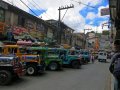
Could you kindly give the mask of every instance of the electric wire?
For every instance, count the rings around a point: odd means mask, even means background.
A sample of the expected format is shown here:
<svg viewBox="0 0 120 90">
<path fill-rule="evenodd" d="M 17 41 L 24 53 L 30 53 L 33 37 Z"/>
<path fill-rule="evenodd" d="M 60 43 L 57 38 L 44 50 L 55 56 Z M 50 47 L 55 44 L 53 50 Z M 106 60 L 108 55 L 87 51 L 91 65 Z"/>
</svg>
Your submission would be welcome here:
<svg viewBox="0 0 120 90">
<path fill-rule="evenodd" d="M 12 2 L 8 0 L 7 0 L 11 5 L 12 3 Z"/>
<path fill-rule="evenodd" d="M 40 8 L 36 5 L 33 4 L 33 3 L 29 1 L 30 4 L 39 11 L 42 12 L 38 9 L 42 9 Z M 50 19 L 46 16 L 45 14 L 46 18 Z M 27 1 L 28 1 L 29 0 L 27 0 Z"/>
<path fill-rule="evenodd" d="M 21 0 L 20 1 L 28 8 L 29 8 L 30 11 L 36 16 L 38 16 L 30 7 Z"/>
<path fill-rule="evenodd" d="M 38 8 L 39 9 L 45 10 L 38 5 L 40 4 L 38 4 L 33 0 L 31 0 Z M 46 13 L 45 15 L 49 20 L 48 15 L 51 19 L 52 17 L 51 16 Z"/>
<path fill-rule="evenodd" d="M 92 6 L 91 6 L 81 2 L 81 1 L 78 2 L 79 1 L 71 0 L 72 1 L 76 2 L 80 5 L 81 4 L 82 4 L 88 7 L 95 8 L 97 8 Z"/>
<path fill-rule="evenodd" d="M 76 16 L 76 17 L 77 19 L 75 21 L 77 25 L 79 24 L 80 24 L 81 19 L 77 17 L 79 16 Z M 74 9 L 73 13 L 77 14 L 75 13 L 78 12 L 75 8 Z M 76 25 L 74 25 L 74 22 L 73 24 L 75 27 Z"/>
</svg>

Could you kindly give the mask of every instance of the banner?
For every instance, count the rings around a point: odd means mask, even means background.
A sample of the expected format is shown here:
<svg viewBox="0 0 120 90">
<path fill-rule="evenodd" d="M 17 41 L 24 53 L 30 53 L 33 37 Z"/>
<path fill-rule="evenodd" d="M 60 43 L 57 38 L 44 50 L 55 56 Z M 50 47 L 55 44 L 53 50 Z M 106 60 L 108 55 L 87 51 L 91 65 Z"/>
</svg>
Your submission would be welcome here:
<svg viewBox="0 0 120 90">
<path fill-rule="evenodd" d="M 101 9 L 101 16 L 110 15 L 110 13 L 109 8 L 105 8 Z"/>
</svg>

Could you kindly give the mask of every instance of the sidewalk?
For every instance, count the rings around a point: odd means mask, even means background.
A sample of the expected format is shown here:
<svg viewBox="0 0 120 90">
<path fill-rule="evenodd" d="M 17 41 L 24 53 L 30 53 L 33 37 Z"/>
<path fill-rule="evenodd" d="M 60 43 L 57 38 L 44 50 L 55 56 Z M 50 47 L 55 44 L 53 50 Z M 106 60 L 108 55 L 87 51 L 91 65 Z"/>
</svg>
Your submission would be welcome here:
<svg viewBox="0 0 120 90">
<path fill-rule="evenodd" d="M 114 90 L 114 78 L 112 74 L 111 77 L 111 90 Z"/>
</svg>

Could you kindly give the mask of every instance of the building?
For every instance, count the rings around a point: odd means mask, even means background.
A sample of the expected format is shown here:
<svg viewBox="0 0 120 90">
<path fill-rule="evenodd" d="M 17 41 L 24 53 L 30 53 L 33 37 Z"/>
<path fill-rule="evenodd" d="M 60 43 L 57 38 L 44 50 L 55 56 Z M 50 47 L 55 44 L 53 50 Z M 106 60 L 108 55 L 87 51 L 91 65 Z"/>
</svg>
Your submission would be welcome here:
<svg viewBox="0 0 120 90">
<path fill-rule="evenodd" d="M 91 50 L 98 50 L 99 48 L 99 37 L 95 35 L 97 34 L 94 32 L 88 32 L 86 35 L 86 49 Z"/>
<path fill-rule="evenodd" d="M 72 42 L 73 34 L 74 30 L 62 22 L 60 22 L 60 31 L 58 25 L 58 21 L 54 20 L 47 20 L 47 22 L 48 22 L 56 27 L 56 32 L 55 30 L 57 37 L 57 41 L 58 39 L 59 44 L 67 44 L 71 46 L 72 46 Z"/>
<path fill-rule="evenodd" d="M 54 33 L 56 29 L 53 25 L 51 25 L 43 20 L 24 11 L 18 8 L 3 1 L 0 1 L 0 27 L 3 29 L 0 29 L 0 35 L 1 33 L 0 37 L 1 36 L 0 38 L 4 37 L 3 34 L 3 33 L 6 34 L 7 39 L 8 38 L 11 38 L 11 34 L 14 34 L 14 38 L 16 39 L 20 38 L 29 37 L 29 38 L 31 37 L 41 39 L 39 40 L 44 41 L 45 38 L 47 41 L 54 40 L 56 37 L 55 33 Z M 7 35 L 8 33 L 10 35 Z"/>
<path fill-rule="evenodd" d="M 83 33 L 73 33 L 73 35 L 72 46 L 77 48 L 78 49 L 83 49 L 84 48 L 84 44 L 85 40 L 84 35 Z"/>
<path fill-rule="evenodd" d="M 110 20 L 111 24 L 111 40 L 114 41 L 114 39 L 120 39 L 120 34 L 119 36 L 120 32 L 120 0 L 109 0 L 109 4 L 110 14 L 110 18 L 111 22 Z"/>
</svg>

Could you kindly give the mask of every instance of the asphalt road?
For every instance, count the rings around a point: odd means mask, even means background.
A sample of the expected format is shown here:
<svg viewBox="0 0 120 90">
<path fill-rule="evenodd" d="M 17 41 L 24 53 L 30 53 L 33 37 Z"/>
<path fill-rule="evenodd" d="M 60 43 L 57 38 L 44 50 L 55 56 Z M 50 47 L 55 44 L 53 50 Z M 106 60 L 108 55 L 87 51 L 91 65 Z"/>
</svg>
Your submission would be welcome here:
<svg viewBox="0 0 120 90">
<path fill-rule="evenodd" d="M 0 86 L 0 90 L 110 90 L 110 74 L 108 69 L 109 65 L 109 63 L 105 63 L 95 62 L 96 63 L 92 64 L 83 65 L 81 69 L 74 69 L 66 68 L 62 71 L 55 71 L 57 72 L 50 71 L 46 71 L 45 74 L 40 75 L 36 76 L 25 76 L 18 80 L 10 84 L 12 85 L 6 86 Z"/>
</svg>

